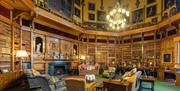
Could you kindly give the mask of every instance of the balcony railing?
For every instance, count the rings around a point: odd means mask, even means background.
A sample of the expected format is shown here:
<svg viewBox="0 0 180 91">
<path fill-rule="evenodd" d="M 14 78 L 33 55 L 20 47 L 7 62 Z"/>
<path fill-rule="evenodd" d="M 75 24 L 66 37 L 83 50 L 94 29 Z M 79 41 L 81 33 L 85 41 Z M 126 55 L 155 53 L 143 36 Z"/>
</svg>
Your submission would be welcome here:
<svg viewBox="0 0 180 91">
<path fill-rule="evenodd" d="M 72 21 L 76 21 L 77 20 L 73 20 L 72 16 L 74 15 L 73 10 L 73 4 L 72 0 L 33 0 L 34 2 L 37 6 L 42 8 L 45 9 L 52 11 L 54 13 L 59 15 L 65 19 L 72 22 Z M 168 11 L 169 15 L 165 13 L 163 12 L 165 11 L 162 11 L 163 13 L 155 15 L 158 16 L 156 17 L 160 16 L 162 17 L 160 21 L 157 21 L 159 20 L 154 18 L 154 21 L 153 18 L 151 22 L 144 22 L 133 24 L 129 24 L 129 26 L 123 30 L 132 30 L 136 29 L 150 26 L 158 24 L 163 21 L 175 15 L 180 12 L 180 2 L 176 2 L 176 8 L 171 8 L 169 12 Z M 83 22 L 82 23 L 81 25 L 75 22 L 73 23 L 75 24 L 86 29 L 87 30 L 94 30 L 105 31 L 109 31 L 110 29 L 108 28 L 108 24 L 106 22 L 102 23 Z"/>
</svg>

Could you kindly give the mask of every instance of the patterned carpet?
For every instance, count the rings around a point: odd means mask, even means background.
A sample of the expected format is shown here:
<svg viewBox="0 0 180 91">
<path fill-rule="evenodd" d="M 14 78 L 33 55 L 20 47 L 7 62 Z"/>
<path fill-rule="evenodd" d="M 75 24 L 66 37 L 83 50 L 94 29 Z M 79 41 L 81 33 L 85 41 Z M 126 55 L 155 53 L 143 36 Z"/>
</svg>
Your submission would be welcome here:
<svg viewBox="0 0 180 91">
<path fill-rule="evenodd" d="M 163 82 L 156 80 L 155 83 L 155 90 L 153 91 L 180 91 L 180 86 L 176 86 L 167 82 Z M 100 77 L 96 77 L 97 80 L 105 80 L 105 78 Z M 43 91 L 40 89 L 35 89 L 33 90 L 28 90 L 29 91 Z M 27 91 L 27 90 L 23 90 L 21 89 L 22 90 L 16 89 L 12 90 L 13 91 Z M 144 90 L 144 89 L 141 91 L 151 91 L 149 90 Z M 146 85 L 148 84 L 146 83 L 145 83 Z"/>
</svg>

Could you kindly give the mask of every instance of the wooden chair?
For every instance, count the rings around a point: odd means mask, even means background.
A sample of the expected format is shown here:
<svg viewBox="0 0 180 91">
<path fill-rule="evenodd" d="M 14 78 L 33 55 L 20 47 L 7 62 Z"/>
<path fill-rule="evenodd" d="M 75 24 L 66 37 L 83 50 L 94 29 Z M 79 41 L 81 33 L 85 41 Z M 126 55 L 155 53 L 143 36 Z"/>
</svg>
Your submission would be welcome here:
<svg viewBox="0 0 180 91">
<path fill-rule="evenodd" d="M 137 91 L 139 88 L 140 83 L 139 80 L 141 77 L 142 72 L 140 71 L 139 71 L 135 73 L 135 77 L 134 81 L 132 85 L 131 91 Z"/>
</svg>

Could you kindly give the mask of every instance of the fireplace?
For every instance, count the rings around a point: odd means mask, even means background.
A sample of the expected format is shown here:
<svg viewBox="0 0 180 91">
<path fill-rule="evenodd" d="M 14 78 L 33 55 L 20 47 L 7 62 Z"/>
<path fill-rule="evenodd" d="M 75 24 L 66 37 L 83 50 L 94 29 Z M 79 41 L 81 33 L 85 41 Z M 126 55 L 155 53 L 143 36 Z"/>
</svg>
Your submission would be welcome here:
<svg viewBox="0 0 180 91">
<path fill-rule="evenodd" d="M 48 66 L 49 70 L 48 71 L 49 75 L 60 75 L 69 74 L 70 67 L 70 63 L 68 62 L 57 61 L 55 62 L 50 62 Z"/>
<path fill-rule="evenodd" d="M 61 75 L 65 74 L 65 66 L 55 66 L 55 71 L 54 75 Z"/>
</svg>

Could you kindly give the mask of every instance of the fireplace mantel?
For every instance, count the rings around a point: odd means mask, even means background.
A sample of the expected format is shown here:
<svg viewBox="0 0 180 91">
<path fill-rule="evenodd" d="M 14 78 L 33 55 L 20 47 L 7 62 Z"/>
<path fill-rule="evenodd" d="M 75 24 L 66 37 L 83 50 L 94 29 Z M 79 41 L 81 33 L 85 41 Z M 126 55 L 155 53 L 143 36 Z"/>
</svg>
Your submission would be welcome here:
<svg viewBox="0 0 180 91">
<path fill-rule="evenodd" d="M 71 62 L 71 59 L 43 59 L 47 62 L 52 62 L 56 61 L 67 62 Z"/>
<path fill-rule="evenodd" d="M 48 74 L 51 75 L 57 75 L 55 74 L 56 72 L 56 67 L 62 67 L 64 71 L 64 74 L 68 74 L 71 66 L 71 63 L 70 62 L 62 61 L 52 61 L 48 62 Z"/>
</svg>

